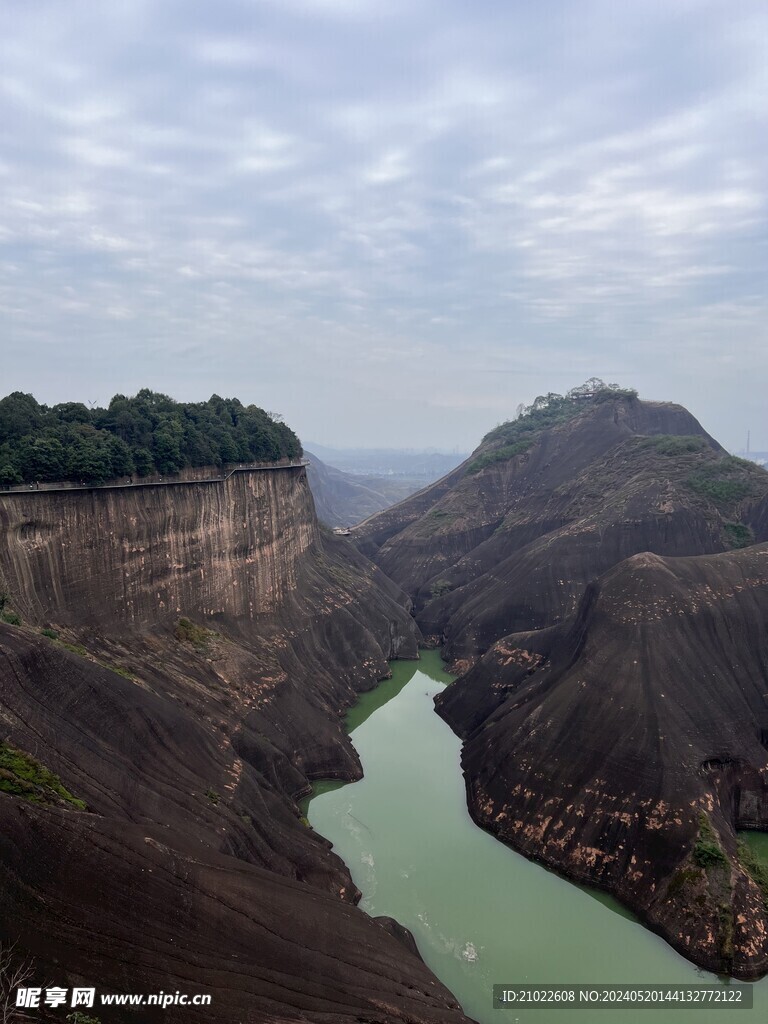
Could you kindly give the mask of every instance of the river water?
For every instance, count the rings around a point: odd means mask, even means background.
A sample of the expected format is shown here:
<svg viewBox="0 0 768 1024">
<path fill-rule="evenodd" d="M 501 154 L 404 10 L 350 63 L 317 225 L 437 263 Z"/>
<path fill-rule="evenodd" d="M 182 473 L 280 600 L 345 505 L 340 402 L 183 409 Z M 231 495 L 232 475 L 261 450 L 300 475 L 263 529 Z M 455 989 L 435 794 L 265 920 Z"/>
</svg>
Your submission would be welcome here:
<svg viewBox="0 0 768 1024">
<path fill-rule="evenodd" d="M 366 776 L 356 784 L 317 783 L 306 813 L 313 827 L 332 842 L 364 896 L 360 906 L 371 915 L 391 915 L 413 932 L 424 960 L 479 1024 L 656 1024 L 691 1021 L 697 1024 L 765 1024 L 768 1019 L 768 978 L 753 986 L 754 1009 L 638 1010 L 592 1009 L 492 1010 L 493 983 L 667 984 L 728 983 L 691 965 L 611 898 L 576 885 L 523 858 L 474 825 L 467 811 L 464 784 L 459 765 L 460 741 L 433 710 L 433 696 L 453 679 L 444 671 L 438 651 L 424 651 L 419 662 L 392 662 L 393 677 L 360 699 L 346 720 Z"/>
</svg>

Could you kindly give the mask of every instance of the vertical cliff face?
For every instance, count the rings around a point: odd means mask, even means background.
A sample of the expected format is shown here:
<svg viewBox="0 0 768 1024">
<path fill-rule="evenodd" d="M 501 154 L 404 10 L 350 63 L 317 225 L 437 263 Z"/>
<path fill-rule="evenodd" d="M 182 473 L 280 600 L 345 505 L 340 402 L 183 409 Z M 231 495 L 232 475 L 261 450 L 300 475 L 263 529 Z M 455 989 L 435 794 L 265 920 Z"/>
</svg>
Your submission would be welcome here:
<svg viewBox="0 0 768 1024">
<path fill-rule="evenodd" d="M 236 471 L 225 480 L 39 492 L 0 495 L 0 529 L 5 537 L 0 552 L 3 573 L 12 584 L 19 610 L 27 619 L 48 619 L 71 626 L 153 623 L 193 611 L 207 617 L 217 615 L 246 620 L 277 610 L 296 587 L 300 561 L 318 540 L 318 529 L 304 467 Z"/>
<path fill-rule="evenodd" d="M 343 709 L 388 672 L 388 657 L 416 657 L 418 636 L 404 594 L 346 540 L 326 535 L 318 526 L 303 467 L 235 472 L 226 480 L 0 495 L 0 584 L 23 626 L 0 625 L 0 743 L 40 762 L 84 805 L 40 805 L 13 779 L 0 795 L 0 859 L 5 877 L 0 899 L 0 941 L 18 941 L 58 983 L 82 977 L 116 991 L 213 991 L 214 1001 L 205 1021 L 260 1020 L 462 1022 L 466 1018 L 417 957 L 380 925 L 353 908 L 358 894 L 344 865 L 302 820 L 295 801 L 314 777 L 358 778 L 360 763 L 340 723 Z"/>
<path fill-rule="evenodd" d="M 26 623 L 55 627 L 105 665 L 115 663 L 157 691 L 174 695 L 209 718 L 214 708 L 231 723 L 239 747 L 294 793 L 306 787 L 305 775 L 329 774 L 352 778 L 359 774 L 358 760 L 340 724 L 338 712 L 387 673 L 389 657 L 415 657 L 417 633 L 400 590 L 348 543 L 323 533 L 318 526 L 304 466 L 237 471 L 224 480 L 6 494 L 0 496 L 0 571 L 14 608 Z M 180 633 L 176 624 L 182 619 L 192 624 Z"/>
</svg>

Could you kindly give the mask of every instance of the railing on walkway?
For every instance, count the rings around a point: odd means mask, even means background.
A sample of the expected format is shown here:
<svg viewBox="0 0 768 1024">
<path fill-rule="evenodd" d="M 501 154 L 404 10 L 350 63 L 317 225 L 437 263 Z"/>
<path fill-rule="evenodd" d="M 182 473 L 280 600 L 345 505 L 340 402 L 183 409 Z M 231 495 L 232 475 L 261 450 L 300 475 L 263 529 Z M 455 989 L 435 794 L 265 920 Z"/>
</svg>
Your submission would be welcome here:
<svg viewBox="0 0 768 1024">
<path fill-rule="evenodd" d="M 8 487 L 0 486 L 0 494 L 37 494 L 75 492 L 94 490 L 124 489 L 139 487 L 176 486 L 186 484 L 207 484 L 220 483 L 229 479 L 234 473 L 266 470 L 271 471 L 306 467 L 311 463 L 306 459 L 283 462 L 246 463 L 233 466 L 226 474 L 216 477 L 161 480 L 150 481 L 140 478 L 136 479 L 128 478 L 125 482 L 100 484 L 90 483 L 71 483 L 65 486 L 42 484 L 30 484 L 22 486 Z"/>
</svg>

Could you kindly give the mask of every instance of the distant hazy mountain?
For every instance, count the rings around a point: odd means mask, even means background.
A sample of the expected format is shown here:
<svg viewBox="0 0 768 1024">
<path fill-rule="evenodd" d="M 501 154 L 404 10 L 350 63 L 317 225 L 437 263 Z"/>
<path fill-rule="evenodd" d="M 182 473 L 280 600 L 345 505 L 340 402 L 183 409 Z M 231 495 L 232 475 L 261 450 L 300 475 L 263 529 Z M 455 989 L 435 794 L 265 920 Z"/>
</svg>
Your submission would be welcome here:
<svg viewBox="0 0 768 1024">
<path fill-rule="evenodd" d="M 360 448 L 338 449 L 307 441 L 305 447 L 312 451 L 326 464 L 354 476 L 400 477 L 416 481 L 420 487 L 436 480 L 448 473 L 466 459 L 468 452 L 448 452 L 432 449 L 372 449 Z"/>
<path fill-rule="evenodd" d="M 311 451 L 305 449 L 305 456 L 309 459 L 308 476 L 315 503 L 318 518 L 330 527 L 353 526 L 369 516 L 393 505 L 407 497 L 423 486 L 424 482 L 417 479 L 394 476 L 385 478 L 351 475 L 325 463 Z"/>
</svg>

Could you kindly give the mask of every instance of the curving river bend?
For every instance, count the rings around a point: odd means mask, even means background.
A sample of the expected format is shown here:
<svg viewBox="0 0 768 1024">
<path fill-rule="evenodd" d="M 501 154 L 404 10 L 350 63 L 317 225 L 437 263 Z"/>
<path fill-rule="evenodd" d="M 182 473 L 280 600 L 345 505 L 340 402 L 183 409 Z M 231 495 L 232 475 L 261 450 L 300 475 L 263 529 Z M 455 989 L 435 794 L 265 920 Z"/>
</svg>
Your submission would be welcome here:
<svg viewBox="0 0 768 1024">
<path fill-rule="evenodd" d="M 317 783 L 306 812 L 313 827 L 333 843 L 363 894 L 361 908 L 373 915 L 391 915 L 413 932 L 424 960 L 460 1001 L 466 1013 L 482 1024 L 595 1024 L 660 1024 L 671 1019 L 706 1024 L 764 1024 L 768 1018 L 768 978 L 753 986 L 754 1009 L 654 1010 L 492 1010 L 491 992 L 493 983 L 699 983 L 719 980 L 687 962 L 610 897 L 576 885 L 523 858 L 474 825 L 467 811 L 464 784 L 459 765 L 460 741 L 433 710 L 433 696 L 454 678 L 445 672 L 438 651 L 423 651 L 419 662 L 392 662 L 393 677 L 360 698 L 346 720 L 362 761 L 365 777 L 355 784 Z"/>
</svg>

